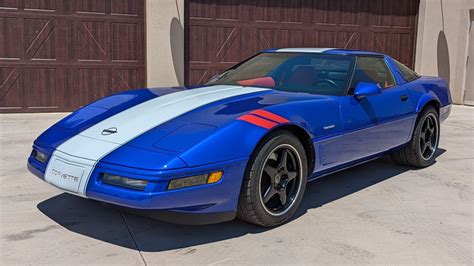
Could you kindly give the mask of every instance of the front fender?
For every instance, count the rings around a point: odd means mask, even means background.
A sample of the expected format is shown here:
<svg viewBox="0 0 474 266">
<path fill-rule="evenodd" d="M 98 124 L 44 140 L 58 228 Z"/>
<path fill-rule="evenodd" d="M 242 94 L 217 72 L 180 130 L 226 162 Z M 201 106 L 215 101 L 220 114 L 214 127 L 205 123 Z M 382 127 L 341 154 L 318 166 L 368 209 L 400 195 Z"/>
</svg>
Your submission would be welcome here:
<svg viewBox="0 0 474 266">
<path fill-rule="evenodd" d="M 217 130 L 217 131 L 184 152 L 179 156 L 191 167 L 193 167 L 205 164 L 230 160 L 249 156 L 253 151 L 258 143 L 265 135 L 269 130 L 237 119 L 228 125 Z"/>
<path fill-rule="evenodd" d="M 300 128 L 306 132 L 311 140 L 316 136 L 323 138 L 333 134 L 338 134 L 342 129 L 339 110 L 339 104 L 337 100 L 331 99 L 322 100 L 318 98 L 316 101 L 291 102 L 286 104 L 282 104 L 265 108 L 267 112 L 274 114 L 283 119 L 279 121 L 267 116 L 267 120 L 276 122 L 268 128 L 251 122 L 243 121 L 239 117 L 225 126 L 218 129 L 201 141 L 179 155 L 190 167 L 250 156 L 253 152 L 260 141 L 271 131 L 276 129 L 281 126 L 291 125 Z M 333 125 L 334 128 L 329 132 L 323 128 L 327 125 Z M 242 118 L 249 115 L 243 115 Z"/>
</svg>

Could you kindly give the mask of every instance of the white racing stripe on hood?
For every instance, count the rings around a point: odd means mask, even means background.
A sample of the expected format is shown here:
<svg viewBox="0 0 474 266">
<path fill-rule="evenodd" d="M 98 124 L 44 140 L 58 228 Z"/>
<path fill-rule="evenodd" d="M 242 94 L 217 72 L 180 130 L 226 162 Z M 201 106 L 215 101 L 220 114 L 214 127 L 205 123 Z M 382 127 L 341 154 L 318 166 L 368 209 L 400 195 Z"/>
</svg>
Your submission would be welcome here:
<svg viewBox="0 0 474 266">
<path fill-rule="evenodd" d="M 108 118 L 96 124 L 61 144 L 54 153 L 46 170 L 45 176 L 45 180 L 63 189 L 69 188 L 69 184 L 62 184 L 61 181 L 53 180 L 51 165 L 58 158 L 69 163 L 78 163 L 83 166 L 85 161 L 92 163 L 91 167 L 87 167 L 77 190 L 69 191 L 84 196 L 87 183 L 96 163 L 102 158 L 121 146 L 149 130 L 186 113 L 211 103 L 231 97 L 269 90 L 262 88 L 220 85 L 188 90 L 180 91 L 155 98 L 130 108 Z M 108 135 L 102 135 L 102 131 L 109 128 L 117 128 L 117 133 Z"/>
<path fill-rule="evenodd" d="M 266 90 L 261 88 L 245 88 L 238 86 L 223 86 L 221 85 L 190 90 L 186 90 L 161 96 L 150 100 L 126 110 L 100 122 L 80 133 L 79 136 L 110 142 L 115 144 L 122 145 L 151 129 L 177 117 L 207 104 L 235 96 Z M 89 155 L 87 150 L 79 152 L 78 148 L 83 147 L 85 139 L 73 137 L 58 147 L 59 150 L 72 155 L 95 160 L 100 158 L 96 155 Z M 102 135 L 102 131 L 109 128 L 116 128 L 118 133 L 107 135 Z M 69 151 L 75 151 L 71 154 Z"/>
</svg>

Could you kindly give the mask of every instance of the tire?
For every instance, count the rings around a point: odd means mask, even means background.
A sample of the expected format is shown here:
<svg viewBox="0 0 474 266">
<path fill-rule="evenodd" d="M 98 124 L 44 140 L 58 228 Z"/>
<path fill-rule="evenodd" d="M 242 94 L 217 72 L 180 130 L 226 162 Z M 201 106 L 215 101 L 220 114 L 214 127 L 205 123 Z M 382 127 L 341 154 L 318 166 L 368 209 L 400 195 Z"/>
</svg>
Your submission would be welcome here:
<svg viewBox="0 0 474 266">
<path fill-rule="evenodd" d="M 305 149 L 297 137 L 290 133 L 285 131 L 280 131 L 272 134 L 265 139 L 256 149 L 249 160 L 243 182 L 239 198 L 237 214 L 238 218 L 257 225 L 267 227 L 277 226 L 283 224 L 291 218 L 297 209 L 303 197 L 307 181 L 308 167 Z"/>
<path fill-rule="evenodd" d="M 435 108 L 431 106 L 426 106 L 420 113 L 417 119 L 417 121 L 411 140 L 401 149 L 392 153 L 391 157 L 394 162 L 419 168 L 424 168 L 434 163 L 436 151 L 439 143 L 440 131 L 439 115 Z"/>
</svg>

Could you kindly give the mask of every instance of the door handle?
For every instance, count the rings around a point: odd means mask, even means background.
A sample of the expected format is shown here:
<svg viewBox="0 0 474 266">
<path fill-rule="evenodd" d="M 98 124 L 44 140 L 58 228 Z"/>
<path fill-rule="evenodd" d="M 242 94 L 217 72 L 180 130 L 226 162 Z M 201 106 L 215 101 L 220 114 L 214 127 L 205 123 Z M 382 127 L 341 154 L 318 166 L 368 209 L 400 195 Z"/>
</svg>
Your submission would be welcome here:
<svg viewBox="0 0 474 266">
<path fill-rule="evenodd" d="M 409 97 L 407 96 L 409 95 L 401 95 L 400 98 L 401 101 L 407 101 Z"/>
</svg>

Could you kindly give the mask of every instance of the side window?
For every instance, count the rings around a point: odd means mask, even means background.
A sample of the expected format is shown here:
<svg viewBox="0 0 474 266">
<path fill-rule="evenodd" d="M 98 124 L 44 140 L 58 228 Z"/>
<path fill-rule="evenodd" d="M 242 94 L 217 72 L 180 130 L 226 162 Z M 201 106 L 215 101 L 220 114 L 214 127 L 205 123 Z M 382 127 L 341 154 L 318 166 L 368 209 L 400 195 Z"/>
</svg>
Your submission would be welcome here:
<svg viewBox="0 0 474 266">
<path fill-rule="evenodd" d="M 374 83 L 378 84 L 381 88 L 387 88 L 395 85 L 394 77 L 387 66 L 383 58 L 375 57 L 358 57 L 356 68 L 355 68 L 349 92 L 351 95 L 359 82 L 365 82 Z"/>
<path fill-rule="evenodd" d="M 396 64 L 398 68 L 404 79 L 408 82 L 418 79 L 419 77 L 416 73 L 409 68 L 403 64 L 395 60 L 393 60 Z"/>
</svg>

